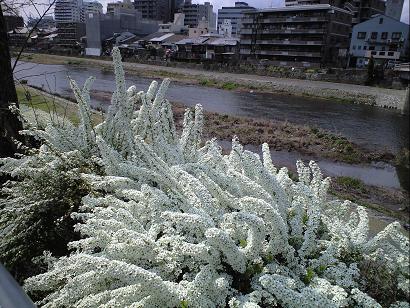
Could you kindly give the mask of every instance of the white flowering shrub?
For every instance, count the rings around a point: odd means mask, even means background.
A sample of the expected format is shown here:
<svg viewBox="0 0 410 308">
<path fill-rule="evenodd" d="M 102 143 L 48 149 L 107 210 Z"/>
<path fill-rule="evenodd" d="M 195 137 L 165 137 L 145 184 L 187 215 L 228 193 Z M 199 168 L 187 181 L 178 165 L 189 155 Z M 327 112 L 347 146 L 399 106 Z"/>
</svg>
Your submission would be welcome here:
<svg viewBox="0 0 410 308">
<path fill-rule="evenodd" d="M 104 122 L 93 128 L 90 119 L 89 95 L 90 81 L 81 90 L 72 80 L 72 85 L 79 104 L 81 123 L 78 128 L 58 129 L 51 127 L 35 134 L 45 140 L 42 156 L 54 151 L 67 156 L 75 154 L 84 159 L 90 159 L 105 169 L 102 173 L 83 172 L 82 177 L 91 187 L 91 193 L 83 198 L 80 210 L 71 215 L 80 222 L 74 228 L 83 235 L 81 239 L 69 243 L 72 254 L 57 259 L 49 258 L 48 272 L 26 279 L 26 291 L 46 294 L 39 304 L 49 307 L 234 307 L 382 307 L 366 290 L 370 282 L 360 269 L 363 262 L 382 262 L 385 271 L 394 279 L 395 298 L 386 300 L 394 307 L 408 307 L 409 283 L 409 241 L 401 232 L 399 223 L 394 223 L 369 240 L 367 212 L 362 207 L 354 207 L 348 202 L 331 201 L 326 197 L 330 179 L 323 177 L 317 164 L 312 162 L 307 166 L 297 162 L 299 181 L 290 179 L 286 168 L 278 169 L 273 165 L 267 143 L 262 146 L 263 156 L 244 150 L 235 137 L 232 142 L 232 152 L 225 156 L 215 140 L 202 142 L 203 111 L 200 105 L 186 112 L 181 135 L 176 132 L 170 104 L 164 97 L 170 80 L 164 80 L 159 87 L 153 82 L 146 93 L 136 91 L 135 87 L 126 88 L 118 50 L 113 50 L 117 87 Z"/>
</svg>

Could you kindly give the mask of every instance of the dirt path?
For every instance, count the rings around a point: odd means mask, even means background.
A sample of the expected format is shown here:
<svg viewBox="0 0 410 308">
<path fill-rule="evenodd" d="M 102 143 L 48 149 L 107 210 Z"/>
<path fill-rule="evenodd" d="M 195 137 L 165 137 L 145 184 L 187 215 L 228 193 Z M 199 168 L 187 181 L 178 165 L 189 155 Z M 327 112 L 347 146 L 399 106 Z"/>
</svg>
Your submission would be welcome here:
<svg viewBox="0 0 410 308">
<path fill-rule="evenodd" d="M 125 62 L 124 67 L 126 73 L 139 74 L 145 77 L 168 77 L 178 81 L 195 84 L 199 83 L 204 85 L 217 87 L 227 83 L 234 83 L 236 88 L 243 88 L 248 90 L 252 90 L 275 93 L 279 92 L 305 96 L 311 96 L 336 99 L 391 108 L 402 109 L 405 99 L 405 90 L 398 90 L 358 85 L 306 80 L 244 74 L 235 74 L 184 68 L 180 68 Z M 82 58 L 64 56 L 32 54 L 33 55 L 26 55 L 22 60 L 47 64 L 51 64 L 92 65 L 97 65 L 105 69 L 111 69 L 112 65 L 111 61 L 98 59 Z"/>
</svg>

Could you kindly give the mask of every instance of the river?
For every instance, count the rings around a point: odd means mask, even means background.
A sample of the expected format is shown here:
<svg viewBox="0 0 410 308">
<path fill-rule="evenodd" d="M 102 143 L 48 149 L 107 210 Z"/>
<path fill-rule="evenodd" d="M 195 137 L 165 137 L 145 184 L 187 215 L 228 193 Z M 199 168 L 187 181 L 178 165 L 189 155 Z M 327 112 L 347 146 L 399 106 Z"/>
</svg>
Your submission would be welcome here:
<svg viewBox="0 0 410 308">
<path fill-rule="evenodd" d="M 401 115 L 398 111 L 369 106 L 344 103 L 338 103 L 323 99 L 298 97 L 287 95 L 231 91 L 172 82 L 166 97 L 171 101 L 190 106 L 201 103 L 206 111 L 222 113 L 231 115 L 280 120 L 285 120 L 297 124 L 319 127 L 344 136 L 350 140 L 370 150 L 384 150 L 390 152 L 397 153 L 400 149 L 409 147 L 409 132 L 408 117 Z M 73 78 L 81 85 L 87 77 L 92 76 L 96 78 L 93 87 L 94 91 L 113 92 L 115 85 L 113 73 L 105 71 L 97 67 L 78 67 L 71 65 L 50 65 L 20 62 L 16 69 L 16 76 L 21 79 L 26 79 L 29 85 L 40 87 L 47 91 L 65 96 L 73 96 L 66 76 Z M 408 182 L 400 179 L 395 168 L 385 164 L 376 164 L 369 166 L 354 166 L 326 161 L 319 162 L 325 173 L 332 176 L 350 176 L 361 179 L 367 184 L 395 188 L 403 188 L 408 189 Z M 131 75 L 126 77 L 128 86 L 136 85 L 137 89 L 145 90 L 152 80 Z M 277 152 L 273 154 L 275 161 L 284 165 L 293 164 L 296 159 L 295 155 Z M 92 102 L 94 108 L 99 107 L 106 109 L 108 105 L 107 100 L 93 97 Z"/>
</svg>

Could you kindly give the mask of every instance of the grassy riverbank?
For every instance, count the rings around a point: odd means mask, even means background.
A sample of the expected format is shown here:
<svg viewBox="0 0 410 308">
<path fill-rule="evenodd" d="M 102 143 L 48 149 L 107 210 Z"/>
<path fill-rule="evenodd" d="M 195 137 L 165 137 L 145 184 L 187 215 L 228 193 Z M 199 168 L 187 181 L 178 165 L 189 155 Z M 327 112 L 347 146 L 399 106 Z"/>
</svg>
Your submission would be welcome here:
<svg viewBox="0 0 410 308">
<path fill-rule="evenodd" d="M 249 118 L 236 117 L 214 113 L 205 112 L 204 139 L 216 138 L 220 140 L 230 141 L 233 135 L 237 135 L 241 143 L 259 147 L 263 142 L 267 142 L 272 150 L 295 152 L 309 156 L 319 161 L 325 159 L 354 164 L 368 163 L 374 161 L 387 161 L 393 163 L 395 158 L 392 154 L 371 152 L 365 150 L 341 136 L 335 135 L 320 129 L 297 125 L 286 122 L 276 121 L 265 121 Z M 335 177 L 332 182 L 331 193 L 340 199 L 347 199 L 369 208 L 387 216 L 399 219 L 403 222 L 408 223 L 409 211 L 408 203 L 409 199 L 408 193 L 403 190 L 390 189 L 367 185 L 356 179 L 345 177 Z M 63 98 L 57 97 L 33 88 L 19 86 L 18 91 L 19 99 L 22 105 L 28 107 L 25 113 L 30 113 L 33 119 L 33 111 L 37 110 L 46 114 L 53 114 L 69 120 L 74 123 L 78 123 L 78 117 L 76 104 Z M 173 108 L 177 129 L 181 131 L 183 116 L 186 106 L 179 104 L 173 104 Z M 94 124 L 102 121 L 102 114 L 96 111 L 93 117 Z M 92 93 L 92 95 L 99 95 L 99 99 L 107 98 L 107 93 Z M 24 91 L 29 91 L 31 100 L 29 102 Z M 295 169 L 290 170 L 291 174 L 295 173 Z"/>
<path fill-rule="evenodd" d="M 161 78 L 168 77 L 175 81 L 187 84 L 191 84 L 237 91 L 255 91 L 267 93 L 282 94 L 287 94 L 295 96 L 310 97 L 328 99 L 330 103 L 339 102 L 358 103 L 393 108 L 402 108 L 403 103 L 405 96 L 405 91 L 379 88 L 348 84 L 317 81 L 283 78 L 276 77 L 206 71 L 194 69 L 159 66 L 129 62 L 124 62 L 124 68 L 127 74 L 148 78 Z M 23 54 L 22 61 L 46 64 L 53 64 L 70 65 L 87 68 L 93 65 L 108 73 L 112 73 L 112 65 L 111 60 L 98 58 L 73 57 L 42 54 Z"/>
</svg>

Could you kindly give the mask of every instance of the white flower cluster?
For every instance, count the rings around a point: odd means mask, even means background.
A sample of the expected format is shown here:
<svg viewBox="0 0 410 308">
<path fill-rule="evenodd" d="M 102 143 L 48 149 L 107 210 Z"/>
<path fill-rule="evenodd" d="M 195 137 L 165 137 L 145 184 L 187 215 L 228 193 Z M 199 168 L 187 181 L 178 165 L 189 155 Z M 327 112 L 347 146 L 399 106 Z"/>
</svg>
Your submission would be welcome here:
<svg viewBox="0 0 410 308">
<path fill-rule="evenodd" d="M 365 210 L 359 207 L 356 211 L 347 203 L 328 200 L 326 194 L 331 180 L 323 178 L 318 165 L 311 161 L 308 167 L 299 161 L 297 165 L 299 181 L 291 180 L 285 167 L 277 171 L 271 160 L 268 146 L 264 143 L 262 159 L 257 154 L 244 150 L 235 137 L 230 155 L 224 155 L 215 140 L 201 142 L 203 115 L 201 105 L 186 112 L 181 137 L 177 134 L 170 105 L 164 96 L 170 80 L 166 80 L 158 87 L 154 81 L 146 93 L 136 91 L 134 86 L 126 90 L 119 50 L 113 49 L 117 86 L 106 120 L 95 128 L 91 126 L 89 100 L 90 79 L 82 90 L 72 81 L 72 87 L 79 103 L 81 126 L 67 129 L 50 126 L 38 135 L 46 141 L 45 151 L 75 152 L 97 160 L 105 167 L 105 175 L 83 174 L 93 188 L 93 193 L 84 198 L 81 211 L 73 215 L 82 222 L 75 227 L 83 235 L 81 240 L 69 243 L 74 252 L 51 263 L 47 272 L 27 279 L 24 287 L 29 291 L 42 291 L 48 294 L 41 303 L 46 307 L 219 307 L 271 307 L 277 305 L 284 307 L 379 307 L 376 301 L 360 290 L 361 278 L 357 263 L 362 259 L 382 259 L 392 271 L 398 271 L 398 287 L 405 293 L 409 291 L 409 240 L 401 234 L 396 222 L 368 241 L 368 218 Z M 397 303 L 395 307 L 401 307 L 406 303 Z"/>
</svg>

